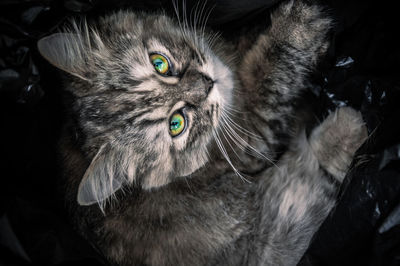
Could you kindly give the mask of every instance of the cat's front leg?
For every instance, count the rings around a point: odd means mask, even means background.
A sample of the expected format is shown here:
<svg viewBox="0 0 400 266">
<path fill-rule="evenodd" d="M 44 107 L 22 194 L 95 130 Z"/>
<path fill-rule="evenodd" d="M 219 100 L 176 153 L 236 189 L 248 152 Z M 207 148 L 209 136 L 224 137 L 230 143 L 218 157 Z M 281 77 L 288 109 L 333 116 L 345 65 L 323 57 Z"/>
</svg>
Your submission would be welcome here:
<svg viewBox="0 0 400 266">
<path fill-rule="evenodd" d="M 246 54 L 239 69 L 239 75 L 244 93 L 239 95 L 246 97 L 244 107 L 248 112 L 253 113 L 249 128 L 256 128 L 261 134 L 272 149 L 282 141 L 289 140 L 292 132 L 293 117 L 295 117 L 295 105 L 301 93 L 305 88 L 305 80 L 320 58 L 325 52 L 328 45 L 327 34 L 331 27 L 331 21 L 318 5 L 307 4 L 302 1 L 290 1 L 284 3 L 271 14 L 271 27 L 258 37 L 256 42 Z"/>
<path fill-rule="evenodd" d="M 261 208 L 261 215 L 259 227 L 259 248 L 258 253 L 255 257 L 259 259 L 253 265 L 296 265 L 304 253 L 312 237 L 331 210 L 335 204 L 338 189 L 349 167 L 355 152 L 367 137 L 367 132 L 360 114 L 351 108 L 341 108 L 330 116 L 313 131 L 308 141 L 304 134 L 295 139 L 291 149 L 283 156 L 278 165 L 267 170 L 262 177 L 259 189 Z"/>
</svg>

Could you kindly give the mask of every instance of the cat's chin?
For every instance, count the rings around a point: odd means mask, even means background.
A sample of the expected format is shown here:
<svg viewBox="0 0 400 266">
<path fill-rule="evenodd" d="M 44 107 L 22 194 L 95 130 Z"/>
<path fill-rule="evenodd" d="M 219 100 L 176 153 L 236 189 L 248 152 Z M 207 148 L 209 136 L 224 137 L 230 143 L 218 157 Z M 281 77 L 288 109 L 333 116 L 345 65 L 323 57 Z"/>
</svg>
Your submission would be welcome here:
<svg viewBox="0 0 400 266">
<path fill-rule="evenodd" d="M 204 166 L 208 161 L 209 160 L 203 160 L 202 162 L 197 165 L 197 167 L 190 169 L 185 169 L 184 171 L 180 171 L 182 172 L 176 174 L 176 178 L 185 177 L 189 177 L 194 173 Z"/>
<path fill-rule="evenodd" d="M 189 169 L 189 168 L 178 171 L 175 172 L 170 175 L 165 175 L 165 173 L 158 172 L 156 171 L 152 173 L 146 178 L 143 181 L 141 187 L 144 191 L 145 190 L 149 191 L 161 188 L 173 182 L 182 178 L 190 178 L 193 173 L 194 173 L 204 166 L 207 162 L 208 161 L 202 161 L 202 163 L 198 164 L 196 168 Z"/>
<path fill-rule="evenodd" d="M 208 158 L 206 144 L 204 144 L 195 151 L 191 152 L 190 157 L 189 159 L 185 160 L 182 162 L 177 164 L 178 166 L 174 174 L 175 177 L 178 177 L 189 176 L 198 170 L 202 167 L 209 161 L 209 156 Z"/>
<path fill-rule="evenodd" d="M 165 186 L 171 183 L 184 177 L 191 177 L 191 175 L 206 165 L 209 159 L 207 148 L 207 144 L 200 144 L 195 146 L 192 151 L 186 151 L 182 156 L 182 157 L 173 163 L 172 161 L 168 160 L 172 164 L 167 164 L 159 165 L 153 169 L 147 176 L 142 179 L 141 184 L 141 188 L 145 190 L 151 190 L 160 188 Z M 211 136 L 206 137 L 208 138 L 200 140 L 198 143 L 207 143 L 211 140 Z"/>
</svg>

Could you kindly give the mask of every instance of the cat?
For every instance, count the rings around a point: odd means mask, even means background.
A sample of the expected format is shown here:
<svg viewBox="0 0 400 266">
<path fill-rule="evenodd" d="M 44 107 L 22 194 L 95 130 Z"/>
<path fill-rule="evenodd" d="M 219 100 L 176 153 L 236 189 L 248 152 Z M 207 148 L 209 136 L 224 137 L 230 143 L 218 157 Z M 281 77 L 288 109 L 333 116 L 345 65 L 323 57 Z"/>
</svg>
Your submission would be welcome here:
<svg viewBox="0 0 400 266">
<path fill-rule="evenodd" d="M 307 135 L 304 124 L 311 115 L 300 103 L 306 88 L 306 80 L 328 48 L 328 35 L 333 23 L 319 5 L 297 0 L 283 3 L 272 12 L 270 28 L 262 31 L 248 49 L 241 49 L 237 42 L 217 38 L 203 27 L 197 28 L 181 19 L 175 20 L 163 14 L 150 14 L 128 11 L 120 11 L 100 18 L 97 24 L 76 26 L 66 33 L 57 33 L 39 40 L 38 48 L 43 57 L 65 73 L 66 108 L 68 115 L 60 142 L 65 198 L 72 220 L 78 231 L 94 245 L 112 264 L 121 265 L 297 265 L 312 237 L 335 204 L 338 191 L 356 151 L 368 136 L 360 113 L 349 107 L 343 107 L 330 114 Z"/>
</svg>

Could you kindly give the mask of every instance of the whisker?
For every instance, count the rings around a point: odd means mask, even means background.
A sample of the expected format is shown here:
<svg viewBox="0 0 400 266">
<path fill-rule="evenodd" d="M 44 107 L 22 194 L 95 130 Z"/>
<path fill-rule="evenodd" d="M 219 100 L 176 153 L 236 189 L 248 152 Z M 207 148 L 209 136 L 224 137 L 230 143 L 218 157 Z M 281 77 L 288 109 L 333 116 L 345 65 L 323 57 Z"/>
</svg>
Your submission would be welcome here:
<svg viewBox="0 0 400 266">
<path fill-rule="evenodd" d="M 209 47 L 213 47 L 216 41 L 220 38 L 221 34 L 222 33 L 216 32 L 212 34 L 211 37 L 208 38 L 208 41 Z"/>
<path fill-rule="evenodd" d="M 228 128 L 225 128 L 226 131 L 228 135 L 237 147 L 239 148 L 246 153 L 252 156 L 253 156 L 257 157 L 256 156 L 255 154 L 251 153 L 250 152 L 247 148 L 246 150 L 247 145 L 245 145 L 239 142 L 232 133 L 228 133 L 232 131 Z M 241 161 L 243 160 L 239 158 Z"/>
<path fill-rule="evenodd" d="M 224 101 L 223 107 L 224 109 L 229 110 L 232 112 L 234 112 L 240 114 L 248 114 L 251 112 L 245 111 L 241 111 L 236 109 L 232 104 L 225 102 Z"/>
<path fill-rule="evenodd" d="M 179 26 L 181 32 L 183 37 L 186 38 L 188 38 L 188 35 L 185 28 L 184 21 L 184 20 L 183 16 L 181 21 L 181 16 L 180 16 L 178 0 L 174 0 L 172 1 L 175 13 L 176 14 Z"/>
<path fill-rule="evenodd" d="M 197 32 L 197 15 L 196 15 L 199 4 L 199 2 L 197 2 L 195 6 L 191 8 L 189 16 L 189 30 L 193 33 L 193 37 L 196 47 L 199 47 L 199 40 Z"/>
<path fill-rule="evenodd" d="M 230 111 L 224 107 L 220 108 L 222 109 L 224 113 L 225 113 L 231 117 L 233 117 L 238 120 L 245 121 L 247 120 L 243 117 L 243 115 L 247 115 L 248 113 L 243 112 L 239 114 L 240 111 L 237 111 L 237 113 L 232 113 L 234 112 Z"/>
<path fill-rule="evenodd" d="M 207 146 L 204 147 L 206 155 L 209 161 L 211 158 L 211 156 Z"/>
<path fill-rule="evenodd" d="M 227 137 L 226 136 L 224 132 L 224 130 L 221 131 L 223 135 L 231 149 L 237 157 L 238 159 L 242 161 L 241 157 L 238 155 L 234 148 L 231 144 Z M 235 144 L 241 148 L 235 140 L 231 135 L 226 127 L 226 124 L 225 126 L 224 121 L 220 121 L 222 122 L 221 125 L 223 130 L 224 128 L 226 133 L 229 137 L 234 143 Z"/>
<path fill-rule="evenodd" d="M 228 127 L 232 134 L 239 143 L 245 147 L 247 147 L 251 149 L 253 151 L 258 155 L 267 160 L 271 160 L 268 158 L 256 149 L 253 147 L 243 139 L 240 135 L 236 133 L 230 125 L 226 123 Z M 221 116 L 221 117 L 223 120 L 225 119 Z"/>
<path fill-rule="evenodd" d="M 221 141 L 218 132 L 215 130 L 213 130 L 213 135 L 218 147 L 220 150 L 222 154 L 228 163 L 232 168 L 237 176 L 238 176 L 244 181 L 251 183 L 251 182 L 242 175 L 232 163 L 228 155 L 226 150 Z"/>
<path fill-rule="evenodd" d="M 189 28 L 188 22 L 187 15 L 186 0 L 183 0 L 182 3 L 182 9 L 183 15 L 182 13 L 183 19 L 183 23 L 186 34 L 186 36 L 189 36 L 187 31 Z"/>
<path fill-rule="evenodd" d="M 236 123 L 233 119 L 228 116 L 230 115 L 228 115 L 223 112 L 222 111 L 221 116 L 225 119 L 234 127 L 241 132 L 247 136 L 251 138 L 254 138 L 258 140 L 262 140 L 263 138 L 260 136 L 248 130 Z"/>
<path fill-rule="evenodd" d="M 198 19 L 199 25 L 200 35 L 202 39 L 203 41 L 204 39 L 204 33 L 205 35 L 204 29 L 206 25 L 206 22 L 202 20 L 204 19 L 203 14 L 204 11 L 207 3 L 207 0 L 206 0 L 202 2 L 204 3 L 203 4 L 200 11 L 199 16 L 199 21 Z M 204 42 L 202 42 L 202 49 L 204 52 Z M 200 2 L 199 0 L 198 4 Z"/>
<path fill-rule="evenodd" d="M 222 115 L 221 114 L 221 118 L 224 123 L 228 128 L 236 142 L 239 147 L 244 147 L 245 149 L 244 151 L 249 154 L 253 156 L 255 156 L 263 158 L 279 169 L 279 168 L 275 163 L 275 162 L 259 151 L 247 142 L 230 126 L 229 122 L 226 121 L 224 116 Z M 249 149 L 254 153 L 250 153 L 248 150 Z"/>
<path fill-rule="evenodd" d="M 210 16 L 216 5 L 215 3 L 213 6 L 212 5 L 208 11 L 205 11 L 204 15 L 201 20 L 200 23 L 201 27 L 200 28 L 200 32 L 203 39 L 205 39 L 205 32 L 206 26 L 208 22 Z M 205 9 L 207 2 L 207 0 L 203 2 L 204 3 L 201 14 L 203 14 L 203 10 Z M 204 46 L 203 49 L 204 51 Z M 211 45 L 210 46 L 211 48 Z"/>
<path fill-rule="evenodd" d="M 185 175 L 184 179 L 188 187 L 191 192 L 192 194 L 193 192 L 193 191 L 190 185 L 187 177 Z M 191 175 L 189 175 L 189 178 L 191 178 Z"/>
</svg>

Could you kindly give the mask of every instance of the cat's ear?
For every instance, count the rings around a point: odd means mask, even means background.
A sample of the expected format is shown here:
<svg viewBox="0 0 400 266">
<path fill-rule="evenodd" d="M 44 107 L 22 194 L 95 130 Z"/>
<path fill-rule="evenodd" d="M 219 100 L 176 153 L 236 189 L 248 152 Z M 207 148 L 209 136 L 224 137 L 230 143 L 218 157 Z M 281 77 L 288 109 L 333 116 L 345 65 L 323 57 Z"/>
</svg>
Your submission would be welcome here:
<svg viewBox="0 0 400 266">
<path fill-rule="evenodd" d="M 84 40 L 79 34 L 75 33 L 56 33 L 49 36 L 43 38 L 38 41 L 37 46 L 40 53 L 43 57 L 53 65 L 58 68 L 66 72 L 71 74 L 84 80 L 88 80 L 84 73 L 85 65 L 87 62 L 87 48 Z"/>
<path fill-rule="evenodd" d="M 129 171 L 129 169 L 133 169 L 130 162 L 123 158 L 131 157 L 125 153 L 125 150 L 111 146 L 111 144 L 106 144 L 101 147 L 99 151 L 92 161 L 90 165 L 86 171 L 78 189 L 77 202 L 81 205 L 86 205 L 98 204 L 102 210 L 106 201 L 110 197 L 125 184 L 132 180 L 133 171 Z"/>
</svg>

